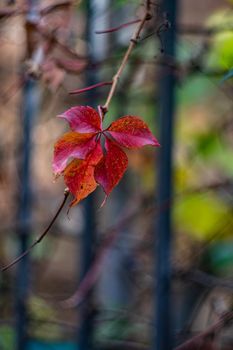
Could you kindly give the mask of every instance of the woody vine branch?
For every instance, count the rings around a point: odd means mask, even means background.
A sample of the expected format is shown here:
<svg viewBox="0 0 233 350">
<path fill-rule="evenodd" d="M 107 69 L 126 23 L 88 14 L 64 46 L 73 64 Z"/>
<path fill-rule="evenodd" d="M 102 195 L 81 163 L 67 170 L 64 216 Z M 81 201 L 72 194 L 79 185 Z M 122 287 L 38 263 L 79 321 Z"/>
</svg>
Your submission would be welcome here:
<svg viewBox="0 0 233 350">
<path fill-rule="evenodd" d="M 146 22 L 152 18 L 151 11 L 151 1 L 147 0 L 145 3 L 145 12 L 143 17 L 139 23 L 130 41 L 129 45 L 117 71 L 112 80 L 111 84 L 111 88 L 108 94 L 106 101 L 104 105 L 98 107 L 99 113 L 103 120 L 104 115 L 108 112 L 108 108 L 116 90 L 118 82 L 128 61 L 132 51 L 136 45 Z M 153 136 L 144 122 L 136 118 L 132 119 L 125 117 L 125 122 L 119 127 L 123 128 L 125 123 L 133 122 L 138 129 L 138 130 L 143 129 L 145 134 L 145 139 L 144 143 L 141 143 L 135 139 L 131 141 L 131 144 L 129 148 L 135 148 L 141 147 L 146 144 L 150 144 L 155 146 L 159 145 L 157 141 Z M 24 257 L 29 254 L 32 249 L 46 236 L 50 229 L 62 210 L 65 204 L 67 198 L 69 194 L 69 190 L 65 190 L 65 196 L 63 201 L 57 212 L 46 229 L 32 245 L 28 249 L 6 266 L 1 269 L 4 271 L 11 267 L 21 260 Z M 111 149 L 112 155 L 114 158 L 117 154 L 120 157 L 124 164 L 122 169 L 118 169 L 119 173 L 114 183 L 110 184 L 111 189 L 106 191 L 103 185 L 101 184 L 107 195 L 112 189 L 119 181 L 127 167 L 127 158 L 123 151 L 118 147 L 111 145 L 111 142 L 106 139 L 106 142 L 108 142 Z M 94 154 L 90 156 L 94 159 L 91 159 L 92 163 L 97 156 L 98 155 Z M 105 85 L 109 85 L 109 82 L 105 84 L 101 83 L 94 87 Z M 105 130 L 99 131 L 98 130 L 98 134 L 102 133 L 104 136 Z M 127 147 L 123 142 L 119 146 Z M 109 131 L 114 127 L 110 124 Z M 101 176 L 101 172 L 99 168 L 99 179 Z M 87 183 L 87 186 L 94 185 Z M 82 91 L 86 91 L 89 89 L 87 88 Z M 87 166 L 91 165 L 87 163 Z M 83 188 L 81 185 L 81 191 Z M 90 159 L 88 161 L 90 164 Z M 74 170 L 71 168 L 72 172 Z M 85 174 L 89 176 L 89 174 Z"/>
</svg>

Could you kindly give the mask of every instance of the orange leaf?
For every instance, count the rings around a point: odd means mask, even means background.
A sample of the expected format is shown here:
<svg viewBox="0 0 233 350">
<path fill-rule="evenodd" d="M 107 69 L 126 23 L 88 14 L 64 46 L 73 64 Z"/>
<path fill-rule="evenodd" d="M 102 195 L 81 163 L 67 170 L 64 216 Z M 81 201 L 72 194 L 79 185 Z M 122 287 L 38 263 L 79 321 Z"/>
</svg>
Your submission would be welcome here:
<svg viewBox="0 0 233 350">
<path fill-rule="evenodd" d="M 64 179 L 67 186 L 72 194 L 73 194 L 75 198 L 70 205 L 73 206 L 78 203 L 85 198 L 97 188 L 97 184 L 94 178 L 94 166 L 88 166 L 86 160 L 81 160 L 75 159 L 67 166 L 64 172 Z"/>
<path fill-rule="evenodd" d="M 57 174 L 61 173 L 65 168 L 68 161 L 70 157 L 81 159 L 85 159 L 89 152 L 96 146 L 96 142 L 94 137 L 92 133 L 85 134 L 81 134 L 76 132 L 68 132 L 63 135 L 56 143 L 54 147 L 53 172 Z"/>
<path fill-rule="evenodd" d="M 64 180 L 70 192 L 74 195 L 75 199 L 73 201 L 70 206 L 73 206 L 77 204 L 83 199 L 85 198 L 96 189 L 97 185 L 94 176 L 94 166 L 99 162 L 102 157 L 102 150 L 100 144 L 101 143 L 97 143 L 95 148 L 89 155 L 86 160 L 75 159 L 65 168 L 64 175 Z"/>
</svg>

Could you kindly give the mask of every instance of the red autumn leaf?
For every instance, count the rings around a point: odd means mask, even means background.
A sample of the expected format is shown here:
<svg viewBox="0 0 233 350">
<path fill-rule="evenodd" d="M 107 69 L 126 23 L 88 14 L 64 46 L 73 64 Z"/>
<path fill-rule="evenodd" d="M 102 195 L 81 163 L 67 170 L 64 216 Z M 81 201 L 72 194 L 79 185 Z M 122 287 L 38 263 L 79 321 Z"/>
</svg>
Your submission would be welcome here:
<svg viewBox="0 0 233 350">
<path fill-rule="evenodd" d="M 54 172 L 58 174 L 63 172 L 65 182 L 69 189 L 75 198 L 71 205 L 74 205 L 94 191 L 97 185 L 100 184 L 106 193 L 106 199 L 109 194 L 118 183 L 127 169 L 128 159 L 121 147 L 125 147 L 130 149 L 139 148 L 145 145 L 159 146 L 158 142 L 149 129 L 146 123 L 137 117 L 131 116 L 125 116 L 112 123 L 107 129 L 102 130 L 102 119 L 98 112 L 92 108 L 87 106 L 74 107 L 63 113 L 60 117 L 65 119 L 69 122 L 72 132 L 67 133 L 55 143 L 53 166 Z M 106 138 L 105 145 L 105 154 L 103 154 L 100 142 L 101 137 Z M 66 165 L 70 158 L 75 158 L 71 163 Z"/>
<path fill-rule="evenodd" d="M 64 179 L 66 184 L 70 191 L 75 197 L 70 206 L 74 206 L 75 205 L 85 198 L 96 189 L 97 185 L 96 181 L 94 177 L 94 166 L 99 162 L 102 157 L 102 150 L 99 142 L 94 149 L 85 160 L 75 159 L 67 166 L 64 172 Z"/>
<path fill-rule="evenodd" d="M 117 141 L 119 145 L 131 149 L 139 148 L 146 145 L 159 146 L 159 142 L 157 140 L 153 135 L 145 122 L 137 117 L 133 116 L 125 116 L 120 118 L 112 123 L 106 131 Z"/>
<path fill-rule="evenodd" d="M 64 179 L 67 186 L 70 192 L 74 195 L 75 199 L 72 201 L 71 206 L 78 204 L 81 200 L 85 198 L 96 189 L 97 185 L 94 176 L 94 167 L 87 164 L 87 160 L 82 160 L 74 159 L 66 168 L 64 172 Z"/>
<path fill-rule="evenodd" d="M 91 150 L 96 146 L 96 142 L 94 137 L 92 133 L 86 134 L 82 134 L 75 132 L 68 132 L 63 135 L 57 142 L 54 147 L 54 151 L 53 168 L 54 173 L 61 173 L 65 169 L 68 159 L 72 157 L 80 159 L 84 159 Z"/>
<path fill-rule="evenodd" d="M 97 183 L 101 185 L 105 192 L 107 196 L 119 182 L 127 168 L 128 163 L 128 159 L 124 151 L 116 145 L 110 140 L 106 139 L 105 145 L 106 149 L 106 153 L 101 160 L 96 166 L 94 175 Z"/>
<path fill-rule="evenodd" d="M 64 118 L 68 121 L 70 126 L 73 131 L 81 133 L 93 133 L 100 132 L 102 129 L 102 123 L 101 118 L 97 111 L 94 109 L 88 106 L 76 106 L 78 107 L 73 107 L 63 113 L 63 114 L 59 115 L 60 118 Z"/>
<path fill-rule="evenodd" d="M 100 140 L 96 141 L 94 149 L 89 153 L 86 159 L 88 161 L 89 165 L 96 166 L 102 158 L 103 157 L 103 153 L 102 148 L 100 142 Z"/>
</svg>

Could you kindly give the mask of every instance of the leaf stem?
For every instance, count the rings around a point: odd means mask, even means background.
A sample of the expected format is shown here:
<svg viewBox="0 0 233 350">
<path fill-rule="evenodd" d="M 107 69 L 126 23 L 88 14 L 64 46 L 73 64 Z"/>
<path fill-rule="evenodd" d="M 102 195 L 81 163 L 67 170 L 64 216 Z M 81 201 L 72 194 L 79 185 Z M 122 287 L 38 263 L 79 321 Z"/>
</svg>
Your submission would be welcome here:
<svg viewBox="0 0 233 350">
<path fill-rule="evenodd" d="M 64 193 L 64 197 L 62 202 L 53 218 L 47 227 L 39 237 L 31 244 L 27 250 L 26 250 L 20 255 L 7 265 L 2 268 L 1 269 L 2 272 L 6 271 L 17 263 L 27 255 L 28 255 L 33 248 L 39 243 L 40 243 L 47 234 L 59 215 L 64 206 L 69 195 L 69 193 L 68 189 L 65 189 Z"/>
</svg>

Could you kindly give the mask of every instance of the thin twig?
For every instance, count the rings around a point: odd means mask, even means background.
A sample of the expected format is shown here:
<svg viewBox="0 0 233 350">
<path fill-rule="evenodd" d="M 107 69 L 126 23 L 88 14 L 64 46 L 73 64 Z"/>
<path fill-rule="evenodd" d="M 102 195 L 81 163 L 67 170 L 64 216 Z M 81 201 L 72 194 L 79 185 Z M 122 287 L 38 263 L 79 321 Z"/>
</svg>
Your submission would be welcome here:
<svg viewBox="0 0 233 350">
<path fill-rule="evenodd" d="M 59 48 L 68 54 L 76 58 L 77 59 L 87 60 L 88 58 L 89 57 L 85 56 L 79 54 L 74 50 L 70 47 L 65 44 L 67 43 L 62 42 L 56 35 L 56 31 L 50 31 L 46 29 L 42 26 L 37 23 L 30 23 L 33 28 L 34 26 L 35 31 L 36 31 L 40 34 L 42 38 L 52 41 L 54 45 L 58 46 Z"/>
<path fill-rule="evenodd" d="M 180 24 L 177 29 L 178 33 L 184 35 L 189 35 L 206 36 L 208 37 L 212 35 L 226 31 L 231 31 L 233 30 L 233 26 L 231 24 L 227 25 L 221 25 L 213 27 L 203 27 L 187 24 L 189 25 L 184 24 Z"/>
<path fill-rule="evenodd" d="M 199 349 L 201 345 L 202 346 L 204 345 L 204 341 L 209 337 L 216 334 L 216 333 L 220 331 L 229 323 L 233 320 L 233 311 L 225 313 L 221 318 L 220 321 L 211 326 L 204 331 L 197 335 L 193 337 L 184 343 L 174 349 L 177 350 L 190 350 Z"/>
<path fill-rule="evenodd" d="M 146 10 L 144 15 L 136 29 L 130 41 L 128 48 L 116 73 L 113 78 L 113 82 L 110 90 L 105 103 L 102 107 L 103 112 L 105 113 L 108 111 L 109 105 L 112 99 L 116 89 L 118 82 L 125 67 L 128 61 L 132 51 L 136 45 L 140 37 L 141 32 L 143 29 L 146 22 L 152 18 L 150 10 L 150 1 L 148 0 L 146 2 Z"/>
<path fill-rule="evenodd" d="M 0 99 L 1 99 L 3 104 L 7 104 L 16 94 L 24 85 L 26 80 L 25 81 L 25 76 L 19 76 L 11 85 L 6 91 L 2 93 L 2 96 L 0 93 Z"/>
<path fill-rule="evenodd" d="M 182 279 L 195 282 L 196 283 L 204 286 L 208 288 L 213 288 L 217 287 L 225 289 L 231 291 L 229 292 L 233 292 L 233 281 L 225 279 L 216 277 L 207 273 L 197 269 L 185 270 L 184 270 L 179 269 L 174 271 L 174 277 L 179 278 L 177 279 Z"/>
<path fill-rule="evenodd" d="M 27 12 L 26 8 L 14 8 L 12 9 L 11 7 L 7 7 L 0 10 L 0 20 L 3 19 L 4 19 L 14 16 L 25 14 Z"/>
<path fill-rule="evenodd" d="M 78 288 L 72 296 L 63 302 L 61 303 L 64 308 L 70 308 L 79 306 L 98 279 L 102 269 L 104 259 L 109 250 L 113 245 L 116 241 L 120 232 L 134 219 L 141 213 L 144 205 L 143 199 L 142 201 L 137 209 L 131 210 L 127 213 L 125 213 L 124 217 L 115 225 L 114 225 L 102 234 L 106 237 L 103 242 L 96 255 L 92 265 L 80 283 Z M 152 205 L 142 212 L 144 215 L 159 210 L 156 206 Z"/>
<path fill-rule="evenodd" d="M 66 189 L 64 192 L 64 197 L 62 202 L 53 218 L 47 227 L 41 235 L 31 244 L 27 250 L 26 250 L 20 255 L 16 258 L 10 263 L 2 268 L 1 269 L 2 272 L 7 270 L 17 263 L 23 258 L 30 253 L 31 250 L 39 243 L 40 243 L 47 234 L 59 215 L 64 206 L 69 195 L 69 191 Z"/>
<path fill-rule="evenodd" d="M 40 15 L 44 16 L 45 15 L 49 14 L 55 10 L 58 10 L 64 7 L 68 7 L 74 4 L 74 1 L 72 0 L 63 0 L 65 1 L 56 2 L 45 7 L 40 9 Z"/>
<path fill-rule="evenodd" d="M 78 288 L 74 294 L 68 299 L 63 302 L 62 301 L 62 305 L 67 308 L 77 307 L 84 300 L 88 293 L 96 282 L 101 272 L 104 260 L 106 255 L 117 239 L 120 232 L 136 217 L 141 213 L 145 203 L 142 199 L 140 206 L 135 210 L 133 210 L 128 213 L 115 225 L 105 232 L 105 236 L 106 238 L 102 244 L 94 260 L 92 265 L 82 280 Z M 154 215 L 157 215 L 166 209 L 170 205 L 170 200 L 165 200 L 160 206 L 152 205 L 143 211 L 144 216 L 146 214 L 154 213 Z"/>
<path fill-rule="evenodd" d="M 119 222 L 108 229 L 103 234 L 106 238 L 99 249 L 91 266 L 82 280 L 79 285 L 78 288 L 72 296 L 63 302 L 61 303 L 64 308 L 70 308 L 79 306 L 81 302 L 85 299 L 88 293 L 94 285 L 98 279 L 102 269 L 104 259 L 109 250 L 113 245 L 117 239 L 120 232 L 134 219 L 143 212 L 143 215 L 153 213 L 154 215 L 158 215 L 165 210 L 170 204 L 170 199 L 168 199 L 162 203 L 159 207 L 153 202 L 147 209 L 142 211 L 145 205 L 145 202 L 148 202 L 149 198 L 148 197 L 144 197 L 140 204 L 136 209 L 129 212 L 130 213 L 125 213 L 124 217 L 119 220 Z M 204 284 L 203 277 L 205 275 L 198 273 L 190 274 L 191 279 L 195 281 L 199 278 L 200 282 Z M 219 279 L 214 280 L 216 286 L 219 282 L 219 286 L 227 288 L 232 290 L 232 285 L 224 282 Z M 195 193 L 194 189 L 191 191 L 186 191 L 176 194 L 177 199 L 194 192 Z M 218 232 L 215 236 L 215 238 L 222 233 L 218 231 Z M 213 280 L 208 279 L 208 283 L 213 283 Z M 217 189 L 214 185 L 211 189 Z M 209 188 L 207 186 L 206 190 Z M 198 192 L 200 189 L 198 187 Z"/>
<path fill-rule="evenodd" d="M 70 95 L 79 94 L 87 91 L 92 90 L 96 88 L 102 87 L 103 86 L 112 85 L 112 82 L 110 81 L 108 82 L 102 82 L 92 85 L 89 86 L 81 89 L 75 90 L 69 92 Z"/>
<path fill-rule="evenodd" d="M 126 23 L 124 23 L 118 26 L 111 28 L 105 30 L 95 31 L 95 34 L 105 34 L 114 32 L 127 27 L 134 24 L 141 22 L 141 20 L 139 19 L 135 19 L 137 20 L 133 20 Z"/>
</svg>

